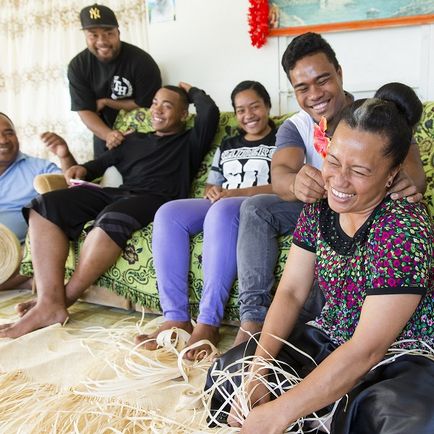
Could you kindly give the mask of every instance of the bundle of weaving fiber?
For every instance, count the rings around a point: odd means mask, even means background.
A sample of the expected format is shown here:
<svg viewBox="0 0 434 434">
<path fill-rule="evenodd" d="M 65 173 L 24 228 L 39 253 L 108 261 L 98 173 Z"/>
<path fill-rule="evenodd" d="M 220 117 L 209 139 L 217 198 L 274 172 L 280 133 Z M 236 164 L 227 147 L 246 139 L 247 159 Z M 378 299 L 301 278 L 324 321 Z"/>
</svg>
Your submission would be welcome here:
<svg viewBox="0 0 434 434">
<path fill-rule="evenodd" d="M 17 268 L 21 259 L 21 249 L 19 241 L 14 233 L 5 226 L 0 223 L 0 284 L 8 280 Z"/>
</svg>

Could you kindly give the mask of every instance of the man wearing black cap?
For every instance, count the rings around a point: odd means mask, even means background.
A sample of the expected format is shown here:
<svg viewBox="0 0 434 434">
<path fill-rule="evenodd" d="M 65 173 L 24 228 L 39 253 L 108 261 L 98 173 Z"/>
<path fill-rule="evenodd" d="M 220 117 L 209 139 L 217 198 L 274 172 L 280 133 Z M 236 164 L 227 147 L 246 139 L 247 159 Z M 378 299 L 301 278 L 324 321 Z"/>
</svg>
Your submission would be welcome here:
<svg viewBox="0 0 434 434">
<path fill-rule="evenodd" d="M 82 9 L 80 13 L 80 22 L 85 35 L 87 48 L 74 57 L 68 67 L 68 75 L 71 98 L 71 110 L 77 111 L 82 121 L 94 134 L 94 156 L 98 157 L 107 149 L 118 146 L 124 139 L 123 135 L 118 131 L 112 129 L 119 110 L 123 109 L 128 111 L 140 107 L 149 107 L 156 92 L 161 86 L 161 77 L 159 68 L 153 59 L 149 54 L 137 47 L 120 40 L 120 32 L 118 28 L 118 22 L 113 11 L 106 6 L 95 4 Z"/>
</svg>

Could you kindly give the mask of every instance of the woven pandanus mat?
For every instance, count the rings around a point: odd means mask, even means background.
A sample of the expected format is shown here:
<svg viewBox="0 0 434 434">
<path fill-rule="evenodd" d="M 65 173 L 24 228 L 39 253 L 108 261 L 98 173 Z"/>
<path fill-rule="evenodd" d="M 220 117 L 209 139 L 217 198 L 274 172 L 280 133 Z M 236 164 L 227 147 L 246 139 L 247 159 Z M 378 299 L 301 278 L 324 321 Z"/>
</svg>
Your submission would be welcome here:
<svg viewBox="0 0 434 434">
<path fill-rule="evenodd" d="M 21 247 L 18 239 L 15 234 L 4 225 L 0 223 L 0 284 L 1 284 L 8 280 L 17 268 L 21 259 Z"/>
</svg>

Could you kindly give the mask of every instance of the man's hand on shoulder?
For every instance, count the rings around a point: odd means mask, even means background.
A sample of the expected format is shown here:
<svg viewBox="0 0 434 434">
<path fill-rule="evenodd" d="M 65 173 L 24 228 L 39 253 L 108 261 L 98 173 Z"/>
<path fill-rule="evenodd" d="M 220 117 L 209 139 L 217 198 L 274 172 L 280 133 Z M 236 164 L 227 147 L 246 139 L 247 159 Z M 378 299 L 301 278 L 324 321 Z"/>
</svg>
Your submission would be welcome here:
<svg viewBox="0 0 434 434">
<path fill-rule="evenodd" d="M 107 134 L 106 139 L 106 145 L 108 149 L 112 149 L 119 146 L 124 140 L 126 136 L 134 132 L 134 130 L 129 130 L 124 133 L 119 132 L 121 131 L 116 130 L 112 130 Z"/>
<path fill-rule="evenodd" d="M 416 186 L 411 178 L 407 174 L 404 169 L 401 169 L 396 176 L 392 185 L 389 190 L 392 199 L 395 200 L 402 198 L 406 198 L 407 202 L 415 203 L 421 201 L 423 197 L 422 193 L 418 192 Z"/>
<path fill-rule="evenodd" d="M 305 164 L 296 175 L 293 188 L 295 196 L 301 201 L 308 203 L 312 203 L 326 197 L 327 193 L 324 187 L 324 182 L 321 173 L 321 171 L 312 166 Z"/>
</svg>

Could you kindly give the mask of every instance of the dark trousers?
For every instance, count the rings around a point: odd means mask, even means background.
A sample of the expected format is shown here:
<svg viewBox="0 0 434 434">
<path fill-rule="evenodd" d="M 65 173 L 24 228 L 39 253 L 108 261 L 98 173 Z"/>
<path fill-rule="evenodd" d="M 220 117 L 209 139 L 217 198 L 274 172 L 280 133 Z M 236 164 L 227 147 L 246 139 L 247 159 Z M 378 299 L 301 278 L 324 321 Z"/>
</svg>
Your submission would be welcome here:
<svg viewBox="0 0 434 434">
<path fill-rule="evenodd" d="M 339 403 L 332 420 L 331 434 L 434 434 L 434 361 L 422 356 L 408 355 L 399 357 L 394 362 L 380 366 L 371 371 Z M 276 358 L 276 363 L 282 362 L 280 366 L 289 372 L 296 372 L 299 377 L 304 378 L 336 348 L 325 333 L 313 327 L 299 323 L 287 340 L 300 350 L 310 355 L 315 362 L 289 346 L 284 345 Z M 243 368 L 241 363 L 234 363 L 246 356 L 253 355 L 257 344 L 252 340 L 232 349 L 217 359 L 208 371 L 205 389 L 209 389 L 218 378 L 214 371 L 224 370 L 231 365 L 230 372 L 241 372 Z M 218 392 L 211 397 L 211 412 L 217 420 L 224 423 L 229 407 L 221 408 L 224 402 L 222 394 Z M 232 384 L 227 380 L 222 386 L 224 396 L 231 394 L 233 390 Z M 240 385 L 242 374 L 231 377 L 235 384 Z M 330 407 L 316 413 L 321 414 L 330 410 Z"/>
</svg>

